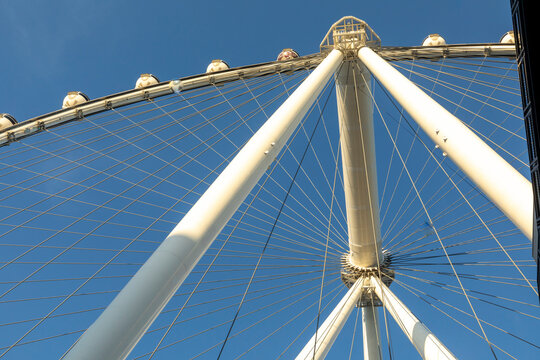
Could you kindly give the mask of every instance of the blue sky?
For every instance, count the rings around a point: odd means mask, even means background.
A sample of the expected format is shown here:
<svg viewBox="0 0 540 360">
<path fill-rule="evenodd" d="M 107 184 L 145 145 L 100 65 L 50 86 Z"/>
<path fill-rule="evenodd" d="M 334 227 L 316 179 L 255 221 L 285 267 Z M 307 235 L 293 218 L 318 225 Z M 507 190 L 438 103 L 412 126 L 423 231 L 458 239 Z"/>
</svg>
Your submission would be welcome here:
<svg viewBox="0 0 540 360">
<path fill-rule="evenodd" d="M 216 58 L 225 59 L 232 67 L 273 60 L 282 48 L 292 47 L 302 54 L 314 53 L 331 24 L 343 16 L 352 15 L 364 20 L 378 33 L 384 45 L 418 45 L 429 33 L 439 33 L 445 37 L 448 43 L 495 42 L 512 27 L 509 0 L 460 1 L 271 1 L 150 1 L 131 0 L 109 1 L 80 1 L 66 0 L 44 1 L 17 1 L 1 0 L 2 27 L 0 67 L 3 71 L 0 86 L 0 112 L 10 113 L 20 121 L 55 110 L 60 107 L 62 99 L 68 91 L 82 91 L 94 98 L 131 88 L 140 73 L 152 73 L 164 80 L 203 72 L 210 61 Z"/>
<path fill-rule="evenodd" d="M 495 42 L 512 27 L 509 0 L 455 1 L 309 1 L 276 1 L 268 2 L 246 1 L 120 1 L 14 1 L 0 0 L 3 25 L 0 65 L 2 76 L 0 84 L 0 112 L 10 113 L 20 121 L 58 109 L 66 92 L 75 90 L 84 91 L 91 99 L 132 88 L 140 73 L 152 73 L 163 81 L 204 72 L 211 59 L 221 58 L 233 67 L 274 60 L 281 49 L 291 47 L 302 55 L 318 52 L 319 44 L 333 22 L 346 15 L 355 16 L 366 21 L 380 37 L 384 46 L 417 46 L 430 33 L 440 33 L 449 44 Z M 406 343 L 407 349 L 404 353 L 416 359 L 415 350 Z M 404 293 L 404 301 L 412 300 Z M 434 325 L 440 328 L 446 327 L 440 323 Z M 404 339 L 398 340 L 398 344 L 405 344 Z"/>
</svg>

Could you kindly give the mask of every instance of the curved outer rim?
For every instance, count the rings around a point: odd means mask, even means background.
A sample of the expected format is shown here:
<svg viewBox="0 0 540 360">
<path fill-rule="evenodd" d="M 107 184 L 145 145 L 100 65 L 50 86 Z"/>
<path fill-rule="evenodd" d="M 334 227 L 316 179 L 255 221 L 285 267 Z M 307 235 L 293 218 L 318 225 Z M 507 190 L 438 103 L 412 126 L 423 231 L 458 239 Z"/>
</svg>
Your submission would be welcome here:
<svg viewBox="0 0 540 360">
<path fill-rule="evenodd" d="M 168 95 L 178 91 L 190 90 L 212 85 L 238 80 L 314 68 L 324 59 L 327 53 L 318 53 L 284 61 L 276 61 L 233 68 L 213 73 L 195 75 L 172 81 L 166 81 L 141 89 L 132 89 L 91 100 L 73 108 L 62 109 L 23 121 L 0 131 L 0 146 L 10 145 L 10 143 L 42 131 L 51 128 L 94 114 L 146 100 Z M 377 51 L 380 56 L 389 61 L 420 59 L 426 59 L 437 60 L 443 58 L 494 57 L 502 57 L 515 58 L 515 46 L 497 43 L 487 43 L 483 44 L 461 44 L 425 47 L 421 46 L 413 47 L 382 47 Z"/>
<path fill-rule="evenodd" d="M 500 57 L 515 58 L 515 44 L 486 43 L 481 44 L 458 44 L 435 46 L 398 47 L 385 46 L 378 50 L 373 49 L 381 57 L 388 61 L 410 60 L 417 59 L 424 59 L 437 60 L 443 58 L 460 58 L 483 57 Z"/>
</svg>

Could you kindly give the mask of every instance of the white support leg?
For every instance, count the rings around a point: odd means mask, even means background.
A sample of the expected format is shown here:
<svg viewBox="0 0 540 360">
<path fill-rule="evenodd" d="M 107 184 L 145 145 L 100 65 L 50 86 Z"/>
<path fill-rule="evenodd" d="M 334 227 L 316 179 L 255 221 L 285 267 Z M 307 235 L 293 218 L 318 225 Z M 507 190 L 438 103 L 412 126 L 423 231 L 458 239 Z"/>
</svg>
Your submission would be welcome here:
<svg viewBox="0 0 540 360">
<path fill-rule="evenodd" d="M 417 350 L 424 360 L 456 360 L 456 358 L 435 336 L 427 327 L 418 320 L 414 315 L 393 293 L 379 278 L 371 276 L 370 280 L 376 294 L 382 301 L 386 309 L 396 321 L 406 335 Z"/>
<path fill-rule="evenodd" d="M 376 267 L 383 262 L 381 243 L 378 199 L 373 121 L 373 110 L 370 85 L 371 75 L 364 65 L 355 59 L 345 62 L 340 72 L 336 77 L 336 88 L 344 180 L 344 189 L 346 206 L 351 265 L 358 267 Z M 381 360 L 380 350 L 379 323 L 377 317 L 377 311 L 368 307 L 362 308 L 364 356 L 366 360 Z"/>
<path fill-rule="evenodd" d="M 351 264 L 360 267 L 375 267 L 382 262 L 382 258 L 379 215 L 374 136 L 373 121 L 373 110 L 370 85 L 370 74 L 363 64 L 355 60 L 345 61 L 340 73 L 336 77 L 336 96 L 337 100 L 344 182 L 344 186 Z"/>
<path fill-rule="evenodd" d="M 342 62 L 343 56 L 340 51 L 334 50 L 278 109 L 243 148 L 185 216 L 90 328 L 86 331 L 68 353 L 65 359 L 84 359 L 91 360 L 122 359 L 126 357 L 158 315 L 255 185 L 273 161 L 330 78 Z"/>
<path fill-rule="evenodd" d="M 533 196 L 531 183 L 469 129 L 458 119 L 431 98 L 368 47 L 363 47 L 358 51 L 358 55 L 361 60 L 372 73 L 428 135 L 454 162 L 528 238 L 532 241 L 533 225 Z"/>
<path fill-rule="evenodd" d="M 360 278 L 353 285 L 346 294 L 319 328 L 316 333 L 305 346 L 296 358 L 296 360 L 315 360 L 324 359 L 355 306 L 361 296 L 363 289 L 363 283 L 364 279 Z"/>
<path fill-rule="evenodd" d="M 363 341 L 363 346 L 364 360 L 381 360 L 382 358 L 380 341 L 379 324 L 378 307 L 367 306 L 362 308 L 362 319 Z"/>
</svg>

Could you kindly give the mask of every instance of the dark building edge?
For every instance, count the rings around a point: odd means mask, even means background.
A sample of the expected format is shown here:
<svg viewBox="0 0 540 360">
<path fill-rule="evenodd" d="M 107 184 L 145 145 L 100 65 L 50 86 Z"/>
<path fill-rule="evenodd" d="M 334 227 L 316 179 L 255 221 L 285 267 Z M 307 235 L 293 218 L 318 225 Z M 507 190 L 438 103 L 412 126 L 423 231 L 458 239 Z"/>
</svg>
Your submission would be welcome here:
<svg viewBox="0 0 540 360">
<path fill-rule="evenodd" d="M 538 237 L 540 230 L 540 169 L 539 165 L 540 143 L 540 125 L 538 122 L 538 110 L 537 106 L 538 86 L 538 71 L 534 66 L 538 60 L 538 56 L 535 52 L 535 45 L 534 33 L 538 34 L 538 20 L 533 9 L 535 2 L 531 0 L 510 0 L 511 11 L 516 44 L 516 56 L 519 74 L 526 133 L 530 163 L 531 181 L 533 187 L 534 201 L 534 222 L 532 252 L 537 264 L 537 288 L 540 281 L 540 251 Z"/>
</svg>

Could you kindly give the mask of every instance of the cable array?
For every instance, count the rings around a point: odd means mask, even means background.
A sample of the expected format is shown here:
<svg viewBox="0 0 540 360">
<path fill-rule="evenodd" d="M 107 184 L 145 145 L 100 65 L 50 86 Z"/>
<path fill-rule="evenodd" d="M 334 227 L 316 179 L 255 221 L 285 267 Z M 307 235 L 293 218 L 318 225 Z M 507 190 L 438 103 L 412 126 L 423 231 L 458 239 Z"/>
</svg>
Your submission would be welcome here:
<svg viewBox="0 0 540 360">
<path fill-rule="evenodd" d="M 2 148 L 0 155 L 0 309 L 0 358 L 28 358 L 45 353 L 59 359 L 103 310 L 252 135 L 311 71 L 305 70 L 233 81 L 172 94 L 99 113 L 29 136 Z M 347 290 L 340 278 L 342 254 L 349 252 L 334 84 L 329 83 L 278 157 L 130 355 L 130 359 L 181 358 L 290 358 L 295 357 Z M 465 357 L 473 348 L 478 358 L 536 358 L 540 347 L 532 332 L 540 318 L 530 243 L 429 139 L 376 81 L 372 80 L 383 247 L 395 276 L 391 289 L 459 357 Z M 527 178 L 529 171 L 516 66 L 514 61 L 488 58 L 392 61 L 392 65 L 460 119 Z M 345 326 L 328 356 L 354 358 L 363 346 L 357 311 Z M 384 311 L 380 343 L 387 358 L 416 353 Z"/>
</svg>

